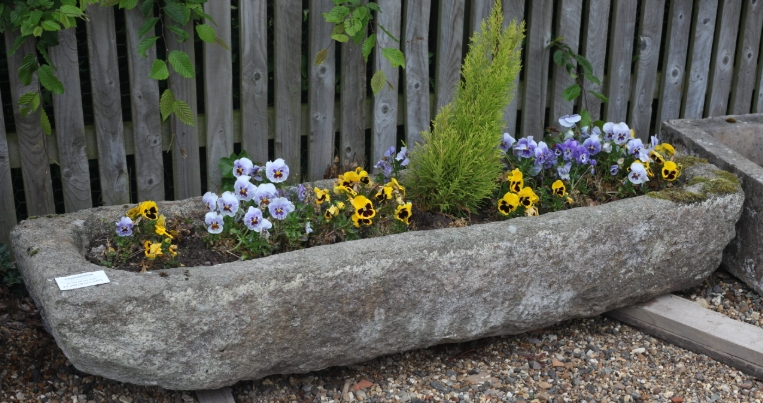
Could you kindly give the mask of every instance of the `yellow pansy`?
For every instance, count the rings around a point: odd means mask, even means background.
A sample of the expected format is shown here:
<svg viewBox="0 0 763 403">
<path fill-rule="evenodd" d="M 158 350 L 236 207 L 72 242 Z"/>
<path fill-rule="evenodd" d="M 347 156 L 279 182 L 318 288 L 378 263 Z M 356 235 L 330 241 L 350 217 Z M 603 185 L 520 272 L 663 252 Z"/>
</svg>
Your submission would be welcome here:
<svg viewBox="0 0 763 403">
<path fill-rule="evenodd" d="M 174 257 L 177 256 L 177 245 L 170 245 L 169 250 L 169 252 L 170 256 Z"/>
<path fill-rule="evenodd" d="M 316 194 L 315 202 L 319 205 L 325 202 L 330 202 L 330 196 L 327 189 L 320 189 L 316 186 L 314 189 L 315 196 Z"/>
<path fill-rule="evenodd" d="M 507 192 L 498 202 L 498 211 L 504 215 L 508 215 L 516 210 L 520 203 L 519 198 L 517 194 L 511 192 Z"/>
<path fill-rule="evenodd" d="M 517 195 L 518 195 L 520 204 L 527 208 L 532 207 L 535 203 L 539 201 L 539 197 L 535 193 L 532 188 L 528 187 L 523 187 L 520 191 Z"/>
<path fill-rule="evenodd" d="M 523 176 L 522 172 L 518 169 L 514 169 L 508 174 L 507 179 L 509 182 L 509 190 L 515 193 L 519 193 L 522 188 L 524 187 Z"/>
<path fill-rule="evenodd" d="M 376 193 L 375 197 L 377 201 L 391 200 L 393 197 L 393 187 L 391 186 L 384 186 Z"/>
<path fill-rule="evenodd" d="M 386 186 L 390 186 L 395 190 L 396 190 L 400 193 L 402 197 L 405 197 L 406 191 L 404 186 L 400 185 L 396 179 L 395 178 L 391 178 L 390 182 L 384 185 Z"/>
<path fill-rule="evenodd" d="M 669 181 L 673 181 L 678 178 L 681 174 L 681 167 L 672 161 L 666 161 L 662 169 L 662 176 L 665 180 Z"/>
<path fill-rule="evenodd" d="M 338 215 L 339 211 L 338 207 L 334 205 L 332 205 L 332 206 L 328 208 L 324 214 L 324 218 L 327 222 L 331 220 L 334 217 Z"/>
<path fill-rule="evenodd" d="M 649 157 L 653 160 L 655 164 L 660 165 L 664 164 L 665 160 L 662 155 L 658 152 L 657 153 L 656 149 L 650 152 Z"/>
<path fill-rule="evenodd" d="M 366 218 L 362 217 L 356 213 L 352 216 L 352 220 L 353 224 L 355 227 L 368 226 L 372 224 L 372 220 L 370 218 Z"/>
<path fill-rule="evenodd" d="M 657 151 L 669 157 L 671 157 L 675 154 L 675 150 L 673 146 L 671 144 L 667 143 L 660 143 L 662 144 L 658 144 L 655 148 L 655 151 Z"/>
<path fill-rule="evenodd" d="M 145 253 L 146 259 L 153 260 L 157 257 L 163 255 L 161 248 L 161 243 L 153 243 L 148 240 L 144 242 Z"/>
<path fill-rule="evenodd" d="M 154 201 L 143 201 L 139 206 L 139 210 L 141 215 L 150 220 L 156 220 L 158 217 L 158 207 Z"/>
<path fill-rule="evenodd" d="M 166 226 L 165 222 L 166 220 L 164 215 L 159 215 L 159 217 L 155 225 L 155 232 L 159 235 L 164 235 L 170 238 L 171 239 L 174 237 L 166 231 Z"/>
<path fill-rule="evenodd" d="M 358 174 L 359 178 L 358 180 L 359 182 L 367 185 L 371 183 L 371 181 L 367 171 L 363 170 L 363 169 L 359 167 L 355 170 Z"/>
<path fill-rule="evenodd" d="M 556 180 L 552 185 L 552 193 L 557 196 L 562 197 L 563 197 L 567 194 L 565 185 L 564 184 L 561 180 Z"/>
<path fill-rule="evenodd" d="M 365 218 L 369 219 L 375 216 L 376 213 L 374 209 L 371 201 L 366 196 L 360 195 L 352 199 L 352 204 L 355 209 L 357 216 L 358 214 L 361 218 Z"/>
<path fill-rule="evenodd" d="M 411 224 L 410 223 L 410 219 L 412 214 L 412 202 L 407 203 L 402 205 L 397 206 L 395 215 L 396 219 L 403 222 L 407 225 Z"/>
</svg>

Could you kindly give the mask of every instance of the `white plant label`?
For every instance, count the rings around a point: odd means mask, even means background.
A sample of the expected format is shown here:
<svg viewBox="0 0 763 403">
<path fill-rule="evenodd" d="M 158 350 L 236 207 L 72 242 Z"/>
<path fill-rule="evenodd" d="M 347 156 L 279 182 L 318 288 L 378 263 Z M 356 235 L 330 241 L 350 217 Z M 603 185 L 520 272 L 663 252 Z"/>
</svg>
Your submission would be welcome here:
<svg viewBox="0 0 763 403">
<path fill-rule="evenodd" d="M 60 290 L 69 290 L 102 284 L 109 283 L 110 281 L 103 270 L 100 271 L 84 273 L 63 277 L 54 278 Z"/>
</svg>

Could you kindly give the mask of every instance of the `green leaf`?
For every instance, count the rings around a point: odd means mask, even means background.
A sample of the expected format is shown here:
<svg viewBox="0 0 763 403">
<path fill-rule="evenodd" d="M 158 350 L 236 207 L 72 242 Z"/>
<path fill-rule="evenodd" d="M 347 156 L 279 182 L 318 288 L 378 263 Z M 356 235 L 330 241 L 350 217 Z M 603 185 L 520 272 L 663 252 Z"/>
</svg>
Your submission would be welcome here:
<svg viewBox="0 0 763 403">
<path fill-rule="evenodd" d="M 317 53 L 314 61 L 314 65 L 317 66 L 325 62 L 328 56 L 328 50 L 329 49 L 326 48 L 322 49 Z"/>
<path fill-rule="evenodd" d="M 23 85 L 30 85 L 32 81 L 34 72 L 36 72 L 38 68 L 38 64 L 37 62 L 36 55 L 32 53 L 28 53 L 23 59 L 21 65 L 18 70 L 18 76 Z"/>
<path fill-rule="evenodd" d="M 563 99 L 566 101 L 571 101 L 578 97 L 581 93 L 581 88 L 579 84 L 574 84 L 564 90 L 562 94 Z"/>
<path fill-rule="evenodd" d="M 37 92 L 28 92 L 21 95 L 21 96 L 18 101 L 19 105 L 31 105 L 35 103 L 39 103 L 39 93 Z M 34 100 L 36 99 L 37 101 Z"/>
<path fill-rule="evenodd" d="M 219 46 L 229 51 L 231 51 L 231 49 L 227 43 L 221 38 L 219 37 L 215 37 L 214 42 Z"/>
<path fill-rule="evenodd" d="M 140 7 L 140 10 L 144 17 L 148 17 L 153 10 L 154 0 L 144 0 Z"/>
<path fill-rule="evenodd" d="M 167 29 L 176 34 L 178 38 L 177 38 L 179 42 L 183 42 L 189 39 L 189 35 L 187 31 L 181 27 L 180 27 L 176 25 L 167 25 Z"/>
<path fill-rule="evenodd" d="M 199 24 L 195 28 L 199 38 L 205 42 L 210 43 L 215 43 L 216 34 L 214 28 L 206 24 Z"/>
<path fill-rule="evenodd" d="M 47 114 L 44 109 L 41 109 L 40 120 L 41 127 L 43 131 L 46 135 L 51 135 L 52 131 L 51 123 Z"/>
<path fill-rule="evenodd" d="M 365 61 L 368 62 L 368 58 L 376 42 L 376 34 L 373 34 L 368 37 L 367 37 L 363 43 L 362 48 L 362 53 Z"/>
<path fill-rule="evenodd" d="M 602 94 L 598 92 L 590 90 L 588 92 L 592 95 L 593 95 L 599 99 L 603 102 L 608 102 L 608 98 Z"/>
<path fill-rule="evenodd" d="M 587 73 L 584 72 L 584 74 L 585 78 L 599 86 L 601 85 L 599 78 L 591 74 Z"/>
<path fill-rule="evenodd" d="M 344 18 L 350 13 L 350 8 L 343 6 L 336 6 L 328 13 L 321 13 L 327 22 L 332 23 L 341 23 Z"/>
<path fill-rule="evenodd" d="M 20 46 L 25 42 L 28 37 L 27 36 L 19 35 L 21 36 L 17 36 L 11 49 L 8 53 L 8 55 L 13 55 Z"/>
<path fill-rule="evenodd" d="M 159 39 L 159 36 L 154 36 L 152 37 L 148 37 L 142 40 L 139 44 L 137 48 L 138 52 L 141 57 L 147 57 L 146 51 Z"/>
<path fill-rule="evenodd" d="M 593 124 L 594 126 L 599 128 L 599 129 L 603 130 L 603 125 L 606 123 L 602 120 L 597 120 L 593 122 Z"/>
<path fill-rule="evenodd" d="M 344 20 L 344 28 L 348 35 L 353 36 L 362 30 L 363 26 L 362 20 L 353 16 Z"/>
<path fill-rule="evenodd" d="M 577 61 L 579 65 L 583 67 L 583 69 L 586 74 L 593 74 L 593 67 L 591 63 L 584 57 L 580 55 L 574 53 L 574 57 Z"/>
<path fill-rule="evenodd" d="M 172 112 L 173 107 L 175 100 L 174 94 L 171 89 L 167 88 L 163 93 L 160 99 L 160 112 L 162 116 L 162 120 L 166 120 L 167 118 Z"/>
<path fill-rule="evenodd" d="M 61 28 L 60 24 L 52 20 L 43 20 L 41 23 L 42 28 L 47 31 L 57 31 L 61 29 Z"/>
<path fill-rule="evenodd" d="M 343 34 L 333 34 L 330 37 L 338 42 L 344 43 L 349 41 L 349 37 L 347 35 Z"/>
<path fill-rule="evenodd" d="M 150 31 L 153 30 L 156 24 L 159 20 L 159 18 L 157 17 L 152 17 L 154 18 L 150 18 L 146 19 L 139 29 L 138 33 L 138 37 L 140 38 Z"/>
<path fill-rule="evenodd" d="M 59 12 L 67 16 L 76 17 L 80 17 L 84 15 L 84 12 L 77 7 L 69 5 L 62 5 L 59 10 Z"/>
<path fill-rule="evenodd" d="M 373 2 L 369 2 L 366 6 L 367 8 L 377 12 L 381 12 L 381 10 L 377 3 Z"/>
<path fill-rule="evenodd" d="M 221 158 L 218 164 L 221 173 L 223 178 L 234 178 L 233 171 L 234 166 L 234 162 L 237 158 L 235 156 Z"/>
<path fill-rule="evenodd" d="M 138 0 L 120 0 L 119 5 L 119 9 L 132 9 L 136 7 L 138 3 Z"/>
<path fill-rule="evenodd" d="M 43 30 L 42 26 L 38 26 L 34 28 L 33 33 L 34 36 L 37 37 L 41 36 L 43 32 Z"/>
<path fill-rule="evenodd" d="M 187 6 L 172 2 L 166 4 L 163 8 L 164 13 L 177 23 L 184 25 L 189 21 L 191 11 Z"/>
<path fill-rule="evenodd" d="M 405 62 L 405 58 L 402 52 L 396 48 L 388 47 L 382 49 L 382 54 L 390 63 L 394 67 L 399 67 L 406 68 Z"/>
<path fill-rule="evenodd" d="M 394 41 L 399 43 L 399 40 L 386 29 L 383 25 L 379 24 L 376 25 L 389 37 L 394 40 Z"/>
<path fill-rule="evenodd" d="M 193 113 L 191 109 L 187 103 L 181 100 L 175 100 L 173 107 L 173 111 L 180 121 L 185 124 L 189 126 L 194 126 L 194 117 Z"/>
<path fill-rule="evenodd" d="M 387 82 L 386 74 L 381 70 L 377 70 L 372 77 L 371 82 L 371 87 L 374 95 L 376 96 L 384 87 Z"/>
<path fill-rule="evenodd" d="M 589 127 L 590 130 L 591 122 L 591 118 L 592 120 L 590 113 L 586 110 L 584 109 L 580 111 L 581 120 L 580 125 L 582 127 Z"/>
<path fill-rule="evenodd" d="M 565 53 L 561 50 L 556 50 L 554 53 L 553 57 L 554 63 L 560 67 L 564 65 L 563 53 Z"/>
<path fill-rule="evenodd" d="M 151 72 L 149 77 L 158 80 L 166 80 L 169 76 L 169 72 L 168 67 L 165 61 L 160 59 L 155 59 L 152 66 Z"/>
<path fill-rule="evenodd" d="M 190 60 L 188 55 L 184 52 L 177 50 L 173 50 L 168 54 L 168 59 L 174 70 L 180 75 L 185 78 L 194 78 L 194 68 Z"/>
<path fill-rule="evenodd" d="M 54 74 L 51 67 L 47 64 L 44 64 L 39 67 L 38 72 L 38 77 L 40 82 L 42 86 L 54 94 L 59 95 L 64 93 L 64 86 L 58 78 Z"/>
</svg>

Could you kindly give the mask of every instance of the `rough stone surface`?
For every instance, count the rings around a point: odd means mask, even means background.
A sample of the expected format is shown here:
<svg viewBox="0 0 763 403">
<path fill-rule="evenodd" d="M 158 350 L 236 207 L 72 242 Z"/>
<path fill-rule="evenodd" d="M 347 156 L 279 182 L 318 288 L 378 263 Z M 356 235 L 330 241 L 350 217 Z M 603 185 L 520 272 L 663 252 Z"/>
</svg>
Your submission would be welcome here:
<svg viewBox="0 0 763 403">
<path fill-rule="evenodd" d="M 59 291 L 53 278 L 103 269 L 84 260 L 86 241 L 114 223 L 124 211 L 124 206 L 105 207 L 54 217 L 23 221 L 11 234 L 20 270 L 48 328 L 67 357 L 81 371 L 135 384 L 159 385 L 168 389 L 215 389 L 243 379 L 254 379 L 277 373 L 297 373 L 364 361 L 382 355 L 443 343 L 465 341 L 493 335 L 516 334 L 571 318 L 590 316 L 699 283 L 717 268 L 723 248 L 732 238 L 745 196 L 739 192 L 712 196 L 699 203 L 681 204 L 644 196 L 597 206 L 474 226 L 415 232 L 324 246 L 244 262 L 166 270 L 167 277 L 105 269 L 111 283 L 68 291 Z M 165 214 L 188 214 L 199 211 L 200 198 L 159 204 Z M 685 177 L 713 175 L 710 164 L 688 168 Z"/>
<path fill-rule="evenodd" d="M 734 173 L 740 178 L 746 196 L 742 216 L 736 226 L 736 236 L 724 251 L 723 260 L 724 267 L 759 293 L 763 295 L 763 167 L 759 164 L 763 163 L 763 113 L 749 115 L 729 116 L 692 120 L 674 120 L 663 123 L 661 140 L 674 144 L 679 151 L 705 158 L 711 163 L 723 169 Z"/>
</svg>

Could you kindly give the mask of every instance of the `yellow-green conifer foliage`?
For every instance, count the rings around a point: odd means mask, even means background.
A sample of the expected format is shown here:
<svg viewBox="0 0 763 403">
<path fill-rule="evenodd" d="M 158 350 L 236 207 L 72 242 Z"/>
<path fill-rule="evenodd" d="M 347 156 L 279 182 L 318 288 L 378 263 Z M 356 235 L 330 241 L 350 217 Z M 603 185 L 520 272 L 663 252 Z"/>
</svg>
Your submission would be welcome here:
<svg viewBox="0 0 763 403">
<path fill-rule="evenodd" d="M 494 191 L 503 169 L 500 160 L 499 142 L 503 125 L 503 111 L 514 95 L 514 81 L 521 69 L 520 48 L 524 35 L 524 23 L 513 22 L 504 28 L 500 0 L 497 0 L 489 17 L 481 22 L 480 31 L 472 37 L 468 53 L 462 67 L 462 80 L 452 102 L 442 108 L 434 119 L 432 131 L 422 132 L 423 142 L 411 152 L 407 185 L 421 208 L 459 215 L 476 210 Z"/>
</svg>

